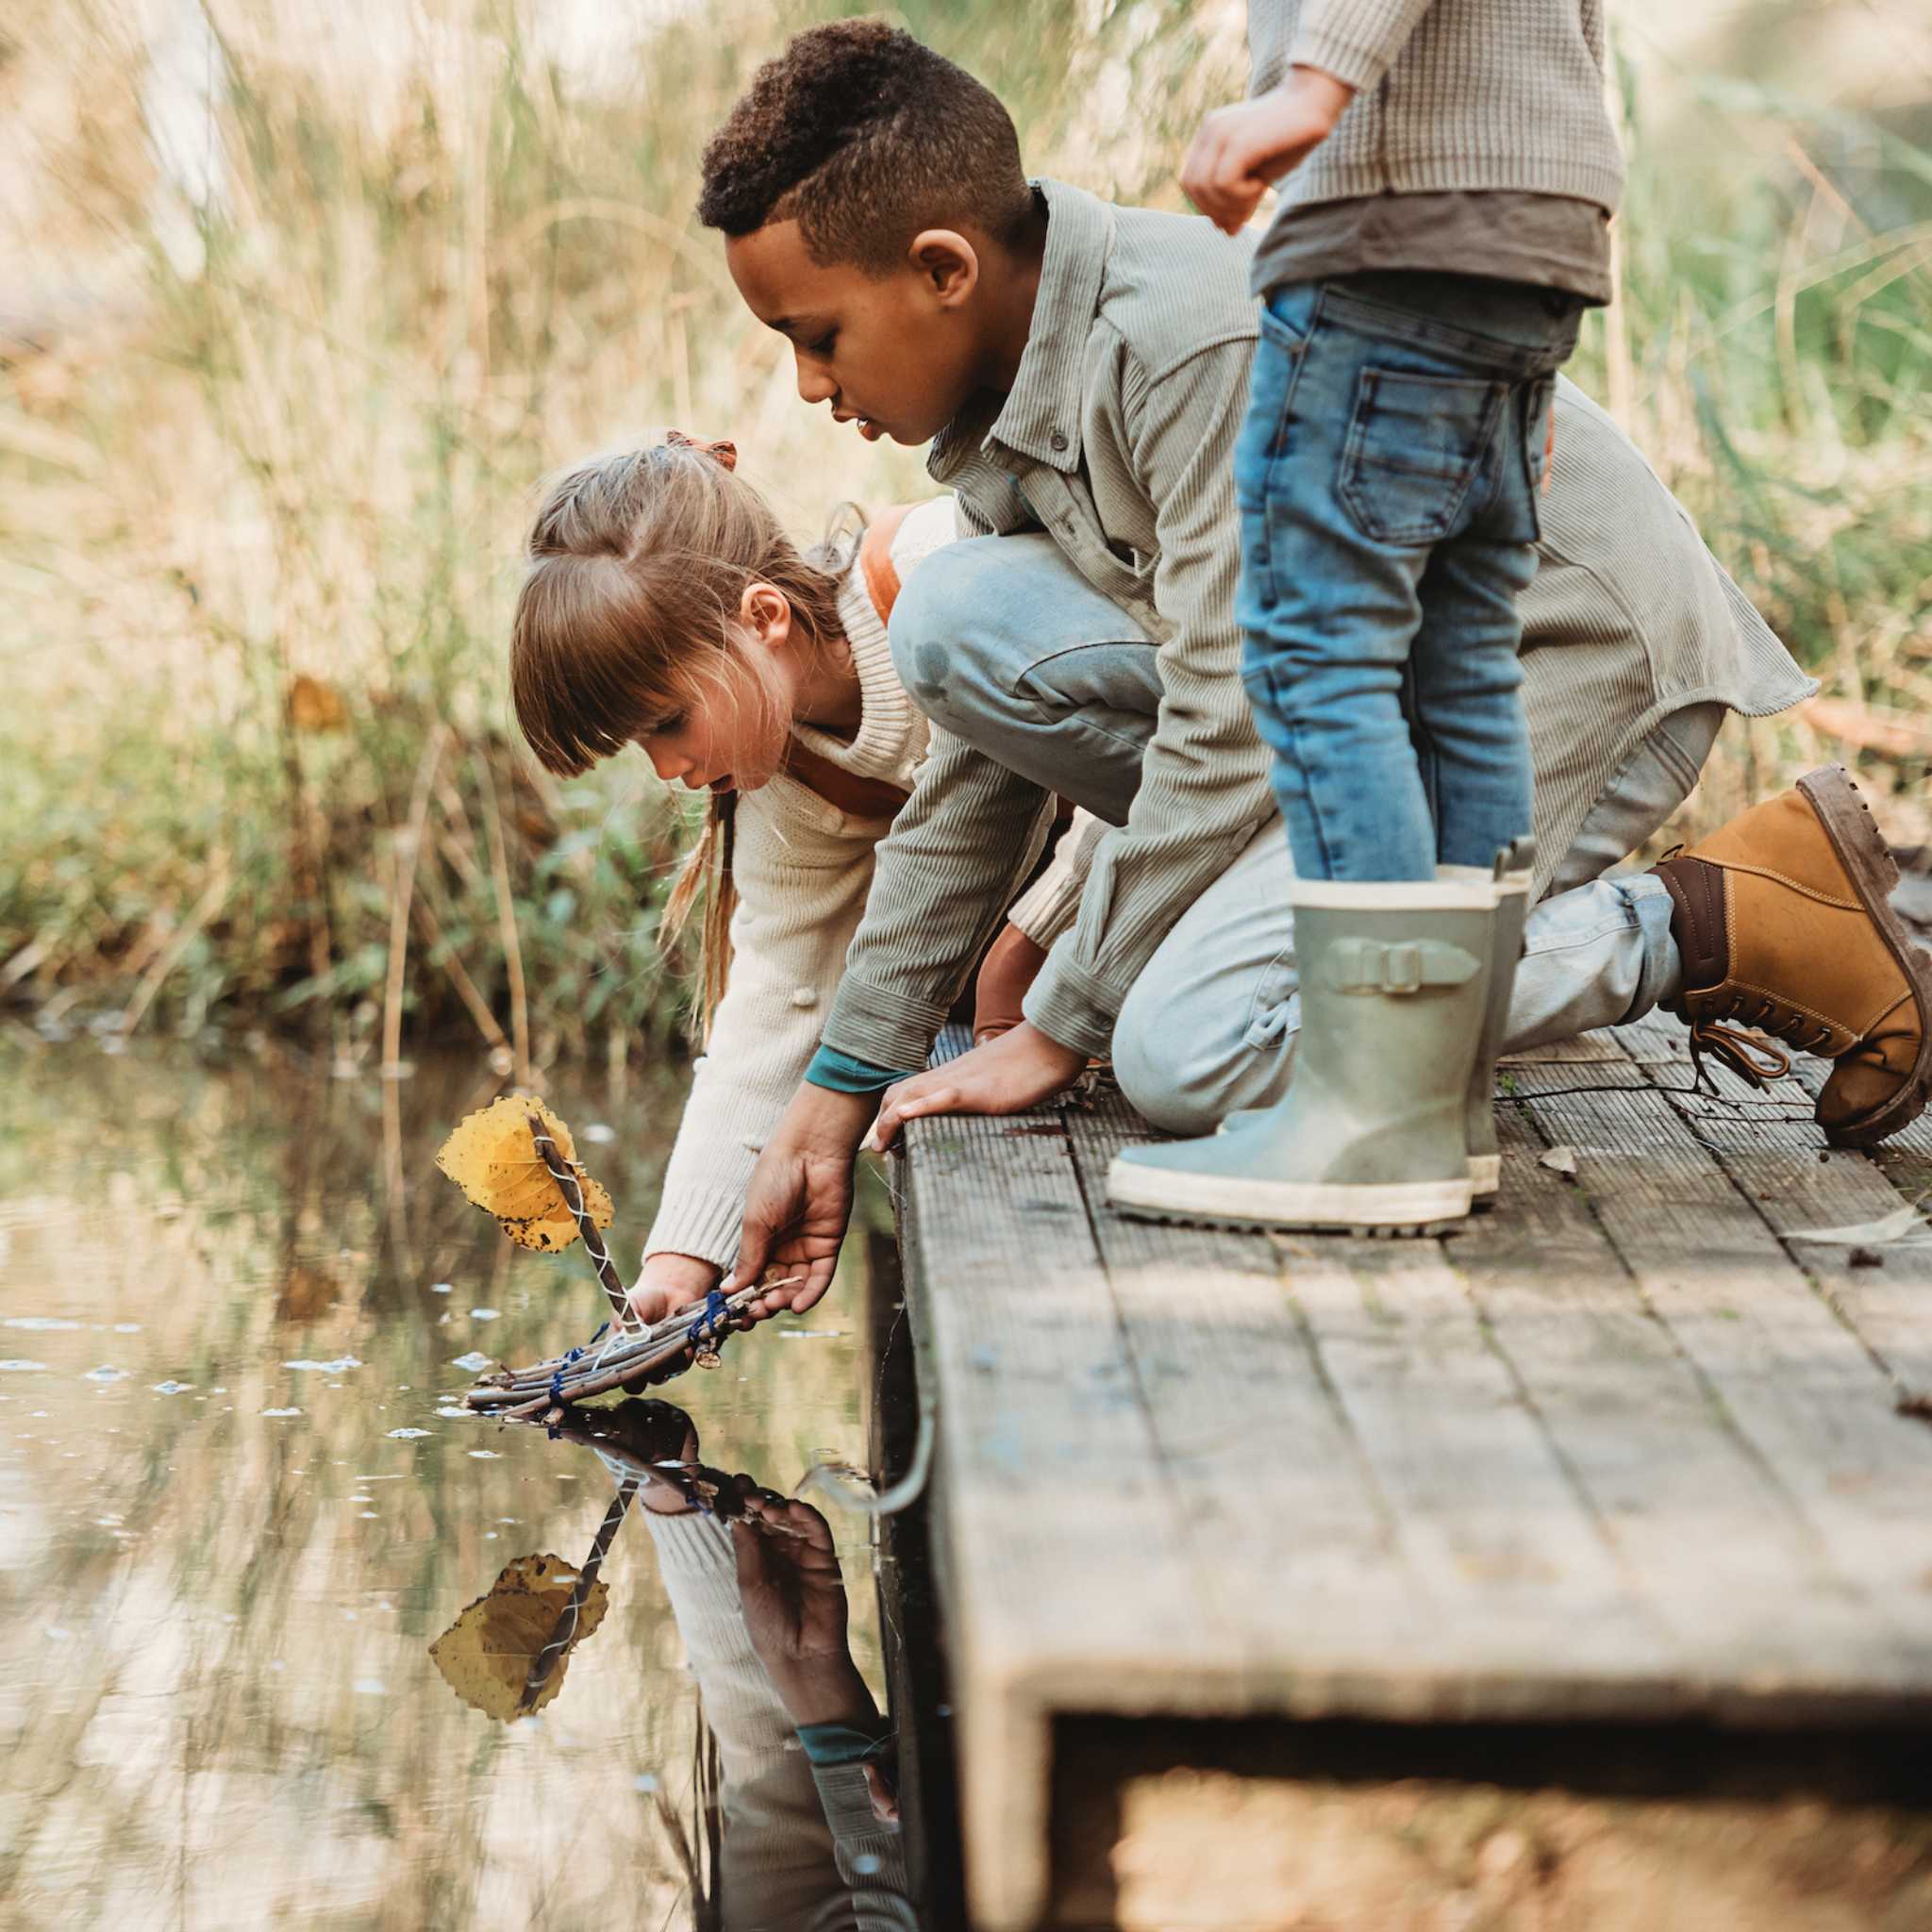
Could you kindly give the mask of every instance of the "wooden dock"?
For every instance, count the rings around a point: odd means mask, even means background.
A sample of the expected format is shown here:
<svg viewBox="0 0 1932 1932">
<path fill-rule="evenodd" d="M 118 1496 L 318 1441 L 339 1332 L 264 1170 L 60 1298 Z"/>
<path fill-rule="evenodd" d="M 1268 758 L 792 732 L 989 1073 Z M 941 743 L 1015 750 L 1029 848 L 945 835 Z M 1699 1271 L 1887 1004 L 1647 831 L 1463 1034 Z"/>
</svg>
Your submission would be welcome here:
<svg viewBox="0 0 1932 1932">
<path fill-rule="evenodd" d="M 1501 1209 L 1441 1241 L 1245 1237 L 1150 1226 L 1109 1212 L 1103 1180 L 1114 1149 L 1147 1133 L 1113 1089 L 1020 1119 L 914 1123 L 896 1177 L 908 1301 L 940 1419 L 931 1507 L 974 1925 L 997 1931 L 1054 1922 L 1057 1763 L 1077 1727 L 1113 1720 L 1371 1720 L 1415 1727 L 1459 1724 L 1692 1724 L 1776 1730 L 1932 1725 L 1932 1239 L 1817 1241 L 1804 1232 L 1882 1222 L 1932 1184 L 1932 1121 L 1872 1156 L 1824 1150 L 1796 1079 L 1757 1096 L 1719 1073 L 1739 1111 L 1690 1096 L 1684 1030 L 1667 1019 L 1592 1037 L 1505 1068 Z"/>
</svg>

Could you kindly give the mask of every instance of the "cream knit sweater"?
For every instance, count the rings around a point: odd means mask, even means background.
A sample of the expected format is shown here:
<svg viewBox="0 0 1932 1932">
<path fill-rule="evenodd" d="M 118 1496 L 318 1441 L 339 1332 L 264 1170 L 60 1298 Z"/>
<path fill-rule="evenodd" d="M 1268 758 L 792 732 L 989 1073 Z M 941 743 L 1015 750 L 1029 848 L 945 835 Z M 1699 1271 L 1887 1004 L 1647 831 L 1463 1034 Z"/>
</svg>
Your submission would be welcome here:
<svg viewBox="0 0 1932 1932">
<path fill-rule="evenodd" d="M 734 874 L 739 901 L 731 929 L 733 955 L 728 986 L 714 1016 L 708 1051 L 699 1059 L 644 1254 L 674 1251 L 727 1266 L 735 1257 L 747 1185 L 758 1154 L 798 1086 L 814 1051 L 872 881 L 874 850 L 890 827 L 890 819 L 850 817 L 794 778 L 782 774 L 739 800 L 735 822 Z M 927 751 L 928 728 L 894 673 L 885 629 L 855 558 L 837 602 L 860 684 L 862 712 L 858 734 L 848 742 L 804 725 L 793 732 L 809 749 L 847 771 L 909 790 Z M 906 516 L 890 545 L 891 559 L 902 582 L 924 558 L 958 535 L 953 499 L 946 495 L 921 505 Z"/>
</svg>

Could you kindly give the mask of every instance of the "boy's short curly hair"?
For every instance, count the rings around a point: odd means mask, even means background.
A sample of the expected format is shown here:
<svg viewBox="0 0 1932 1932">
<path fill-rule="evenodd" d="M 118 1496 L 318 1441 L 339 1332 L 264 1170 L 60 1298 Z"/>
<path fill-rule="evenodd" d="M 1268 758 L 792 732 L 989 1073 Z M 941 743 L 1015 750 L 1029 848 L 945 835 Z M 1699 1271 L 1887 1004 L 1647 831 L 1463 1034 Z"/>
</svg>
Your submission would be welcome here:
<svg viewBox="0 0 1932 1932">
<path fill-rule="evenodd" d="M 1031 199 L 1013 124 L 996 96 L 965 71 L 884 21 L 860 19 L 830 23 L 802 32 L 760 70 L 705 150 L 699 215 L 703 223 L 735 239 L 778 220 L 796 219 L 810 257 L 822 265 L 849 261 L 873 274 L 885 274 L 903 260 L 906 246 L 922 228 L 973 223 L 1001 242 L 1017 233 L 1030 214 Z"/>
</svg>

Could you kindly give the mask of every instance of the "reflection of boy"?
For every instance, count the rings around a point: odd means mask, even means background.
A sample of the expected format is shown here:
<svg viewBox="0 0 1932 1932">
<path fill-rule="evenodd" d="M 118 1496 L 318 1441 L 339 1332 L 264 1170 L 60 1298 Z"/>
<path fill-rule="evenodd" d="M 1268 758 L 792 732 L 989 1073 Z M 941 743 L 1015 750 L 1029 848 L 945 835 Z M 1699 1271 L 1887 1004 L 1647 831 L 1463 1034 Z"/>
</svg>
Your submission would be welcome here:
<svg viewBox="0 0 1932 1932">
<path fill-rule="evenodd" d="M 951 63 L 873 23 L 848 22 L 805 33 L 759 75 L 707 154 L 704 217 L 727 233 L 726 260 L 752 310 L 793 342 L 801 394 L 873 434 L 912 444 L 933 435 L 932 473 L 958 490 L 962 525 L 990 534 L 938 552 L 894 608 L 891 643 L 903 678 L 934 721 L 933 752 L 888 841 L 814 1072 L 768 1144 L 751 1186 L 739 1274 L 750 1279 L 767 1259 L 811 1270 L 807 1298 L 824 1292 L 849 1204 L 851 1158 L 876 1108 L 876 1086 L 923 1061 L 943 1015 L 1045 835 L 1056 788 L 1104 820 L 1063 891 L 1024 908 L 1024 926 L 1051 954 L 1024 1003 L 1028 1023 L 912 1087 L 955 1110 L 1012 1111 L 1052 1091 L 1095 1051 L 1149 1072 L 1129 1095 L 1155 1118 L 1184 1128 L 1221 1105 L 1293 1022 L 1293 933 L 1283 898 L 1257 907 L 1257 959 L 1228 958 L 1225 1013 L 1191 1006 L 1114 1037 L 1122 1004 L 1189 908 L 1257 888 L 1240 867 L 1282 847 L 1261 746 L 1240 684 L 1233 598 L 1241 548 L 1230 467 L 1257 330 L 1243 258 L 1201 222 L 1114 207 L 1053 181 L 1026 187 L 1011 125 L 992 97 Z M 1549 503 L 1561 543 L 1524 602 L 1542 885 L 1582 885 L 1650 834 L 1683 800 L 1725 707 L 1763 715 L 1804 696 L 1807 681 L 1704 549 L 1685 515 L 1610 422 L 1570 389 Z M 1642 1012 L 1676 990 L 1669 897 L 1657 879 L 1567 893 L 1531 917 L 1553 934 L 1536 983 L 1544 1039 Z M 1212 1079 L 1190 1058 L 1212 1041 Z"/>
</svg>

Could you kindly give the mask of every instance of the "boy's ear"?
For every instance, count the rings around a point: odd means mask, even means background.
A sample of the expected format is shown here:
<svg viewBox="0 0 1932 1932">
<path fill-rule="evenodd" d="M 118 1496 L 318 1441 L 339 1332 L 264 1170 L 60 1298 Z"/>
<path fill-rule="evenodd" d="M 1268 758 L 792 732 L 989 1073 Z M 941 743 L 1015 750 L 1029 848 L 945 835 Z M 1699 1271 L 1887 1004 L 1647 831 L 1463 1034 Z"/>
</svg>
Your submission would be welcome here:
<svg viewBox="0 0 1932 1932">
<path fill-rule="evenodd" d="M 784 593 L 768 582 L 757 579 L 745 588 L 741 599 L 740 618 L 756 642 L 770 646 L 781 646 L 790 641 L 791 629 L 791 606 Z"/>
<path fill-rule="evenodd" d="M 958 231 L 941 228 L 928 228 L 915 236 L 908 250 L 908 264 L 927 284 L 942 307 L 958 307 L 969 297 L 976 286 L 981 267 L 974 245 Z"/>
</svg>

